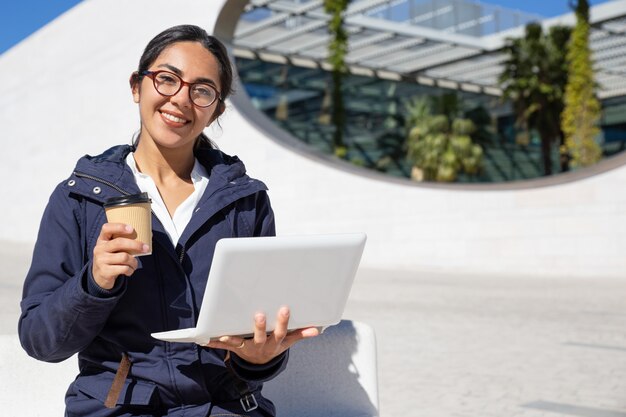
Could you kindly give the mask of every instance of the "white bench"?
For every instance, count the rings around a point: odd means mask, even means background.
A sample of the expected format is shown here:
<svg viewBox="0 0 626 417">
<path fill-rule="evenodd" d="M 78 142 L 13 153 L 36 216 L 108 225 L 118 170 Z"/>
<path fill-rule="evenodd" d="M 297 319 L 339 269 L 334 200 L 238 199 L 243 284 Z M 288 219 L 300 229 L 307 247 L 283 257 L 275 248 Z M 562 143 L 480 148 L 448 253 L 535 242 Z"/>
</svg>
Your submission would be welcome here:
<svg viewBox="0 0 626 417">
<path fill-rule="evenodd" d="M 300 342 L 291 349 L 288 369 L 264 387 L 264 394 L 275 402 L 279 417 L 335 417 L 378 417 L 378 399 L 375 336 L 371 327 L 360 322 L 342 321 L 339 325 L 331 327 L 318 337 Z M 3 408 L 2 415 L 26 417 L 60 417 L 64 415 L 64 397 L 68 386 L 78 373 L 77 361 L 75 357 L 56 364 L 41 362 L 29 357 L 21 348 L 17 335 L 0 335 L 0 402 Z"/>
<path fill-rule="evenodd" d="M 328 328 L 321 336 L 299 342 L 290 350 L 290 359 L 286 370 L 272 381 L 265 383 L 263 393 L 275 403 L 278 417 L 378 417 L 378 396 L 376 350 L 375 336 L 372 327 L 364 323 L 352 321 L 342 321 L 339 325 Z"/>
</svg>

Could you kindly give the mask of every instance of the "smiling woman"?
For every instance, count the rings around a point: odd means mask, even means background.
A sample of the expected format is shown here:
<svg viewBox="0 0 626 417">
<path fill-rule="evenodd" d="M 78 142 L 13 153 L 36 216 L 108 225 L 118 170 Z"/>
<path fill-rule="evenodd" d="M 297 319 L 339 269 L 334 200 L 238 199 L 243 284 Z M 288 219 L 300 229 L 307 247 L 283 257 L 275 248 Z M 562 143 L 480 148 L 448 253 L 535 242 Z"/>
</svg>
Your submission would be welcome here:
<svg viewBox="0 0 626 417">
<path fill-rule="evenodd" d="M 99 155 L 80 158 L 71 176 L 54 190 L 43 217 L 31 267 L 25 279 L 19 330 L 22 346 L 34 358 L 55 363 L 78 353 L 80 372 L 66 394 L 66 416 L 179 415 L 182 408 L 188 416 L 244 416 L 266 417 L 275 414 L 273 404 L 261 394 L 262 382 L 273 378 L 284 369 L 288 358 L 287 349 L 299 340 L 319 334 L 316 327 L 287 331 L 291 312 L 286 305 L 276 313 L 276 327 L 268 334 L 265 313 L 256 313 L 250 320 L 251 340 L 247 343 L 239 336 L 226 335 L 204 346 L 180 343 L 177 347 L 151 338 L 151 333 L 195 326 L 217 241 L 225 237 L 275 235 L 274 217 L 264 184 L 247 176 L 243 162 L 214 148 L 203 131 L 225 111 L 224 102 L 231 92 L 232 74 L 226 49 L 219 40 L 197 26 L 185 25 L 169 28 L 152 39 L 145 49 L 138 68 L 130 77 L 131 94 L 140 111 L 141 128 L 133 145 L 116 146 Z M 106 220 L 105 209 L 112 200 L 142 194 L 142 205 L 152 203 L 153 242 L 140 242 L 132 225 Z"/>
<path fill-rule="evenodd" d="M 134 73 L 131 78 L 131 86 L 135 102 L 139 104 L 141 117 L 141 127 L 135 157 L 139 165 L 145 148 L 161 147 L 172 148 L 183 146 L 187 155 L 193 155 L 192 150 L 205 127 L 209 126 L 224 110 L 223 100 L 216 101 L 218 95 L 214 87 L 206 83 L 199 85 L 197 79 L 208 80 L 221 89 L 219 64 L 214 54 L 205 46 L 196 42 L 182 41 L 163 49 L 156 59 L 145 70 L 141 64 L 138 72 Z M 202 85 L 206 85 L 205 90 L 213 92 L 213 99 L 209 102 L 195 98 Z M 167 71 L 156 71 L 162 68 L 166 68 L 194 81 L 191 83 L 183 82 L 179 76 Z M 232 76 L 227 76 L 224 95 L 227 96 Z"/>
</svg>

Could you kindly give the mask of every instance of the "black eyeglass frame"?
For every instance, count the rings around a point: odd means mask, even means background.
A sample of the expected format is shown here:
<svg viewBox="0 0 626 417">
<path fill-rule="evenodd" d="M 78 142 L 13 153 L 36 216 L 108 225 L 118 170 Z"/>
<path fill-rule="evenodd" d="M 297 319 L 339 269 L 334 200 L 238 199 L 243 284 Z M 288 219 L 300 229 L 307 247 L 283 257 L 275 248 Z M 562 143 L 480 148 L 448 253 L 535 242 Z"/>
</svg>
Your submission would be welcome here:
<svg viewBox="0 0 626 417">
<path fill-rule="evenodd" d="M 147 76 L 152 79 L 154 88 L 159 94 L 165 97 L 170 97 L 174 96 L 179 93 L 184 86 L 188 86 L 188 93 L 190 101 L 196 106 L 202 108 L 206 108 L 211 106 L 217 101 L 223 102 L 221 97 L 221 93 L 212 85 L 207 83 L 201 82 L 192 83 L 185 81 L 178 75 L 170 71 L 164 70 L 151 71 L 149 70 L 145 70 L 138 73 L 141 76 Z M 215 98 L 212 102 L 207 105 L 203 106 L 199 105 L 193 100 L 192 93 L 192 87 L 195 85 L 199 85 L 206 86 L 212 89 L 216 93 Z M 158 89 L 157 85 L 156 76 L 161 73 L 166 73 L 170 75 L 179 79 L 180 83 L 179 87 L 174 93 L 170 94 L 164 94 Z"/>
</svg>

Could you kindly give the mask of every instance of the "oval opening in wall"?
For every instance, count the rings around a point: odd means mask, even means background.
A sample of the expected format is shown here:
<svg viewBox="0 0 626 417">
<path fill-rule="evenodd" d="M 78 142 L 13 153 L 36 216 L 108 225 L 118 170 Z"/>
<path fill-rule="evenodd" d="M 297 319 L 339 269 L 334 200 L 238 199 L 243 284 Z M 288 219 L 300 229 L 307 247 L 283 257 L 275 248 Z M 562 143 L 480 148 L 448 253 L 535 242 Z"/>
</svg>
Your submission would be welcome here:
<svg viewBox="0 0 626 417">
<path fill-rule="evenodd" d="M 626 163 L 626 106 L 626 96 L 617 91 L 597 90 L 601 107 L 598 122 L 599 129 L 592 140 L 601 152 L 601 160 L 589 167 L 580 168 L 573 164 L 558 130 L 551 136 L 539 128 L 522 126 L 511 100 L 503 99 L 507 59 L 505 35 L 515 28 L 507 14 L 520 13 L 502 9 L 496 26 L 488 23 L 497 17 L 487 6 L 475 8 L 484 22 L 471 25 L 465 2 L 457 2 L 457 13 L 435 19 L 434 2 L 388 2 L 352 1 L 343 13 L 343 30 L 346 35 L 345 72 L 333 71 L 333 19 L 321 1 L 280 0 L 276 1 L 227 2 L 216 26 L 216 34 L 230 43 L 240 85 L 232 101 L 238 110 L 274 139 L 285 145 L 338 167 L 390 180 L 432 186 L 517 188 L 554 184 L 584 178 Z M 610 85 L 602 62 L 596 62 L 596 79 Z M 518 26 L 538 18 L 531 15 L 519 15 Z"/>
</svg>

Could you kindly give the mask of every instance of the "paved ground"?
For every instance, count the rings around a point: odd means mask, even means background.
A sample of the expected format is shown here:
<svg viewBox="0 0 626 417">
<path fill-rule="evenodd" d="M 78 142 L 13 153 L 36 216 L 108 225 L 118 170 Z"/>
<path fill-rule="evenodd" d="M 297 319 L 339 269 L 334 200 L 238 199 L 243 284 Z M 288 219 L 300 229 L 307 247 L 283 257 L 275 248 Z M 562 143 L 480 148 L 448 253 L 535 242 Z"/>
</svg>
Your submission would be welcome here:
<svg viewBox="0 0 626 417">
<path fill-rule="evenodd" d="M 540 417 L 545 416 L 626 417 L 626 276 L 621 280 L 593 279 L 549 279 L 514 277 L 489 277 L 455 276 L 422 272 L 380 271 L 364 270 L 359 273 L 348 304 L 345 317 L 370 323 L 376 329 L 378 345 L 380 409 L 382 417 L 410 416 L 439 417 Z M 22 279 L 30 258 L 29 245 L 10 245 L 4 242 L 0 255 L 2 270 L 0 277 L 0 333 L 15 333 Z"/>
<path fill-rule="evenodd" d="M 381 417 L 414 416 L 532 417 L 549 416 L 626 417 L 626 280 L 576 279 L 528 279 L 508 277 L 483 278 L 383 271 L 362 271 L 351 295 L 347 316 L 373 324 L 378 337 L 379 379 Z"/>
</svg>

